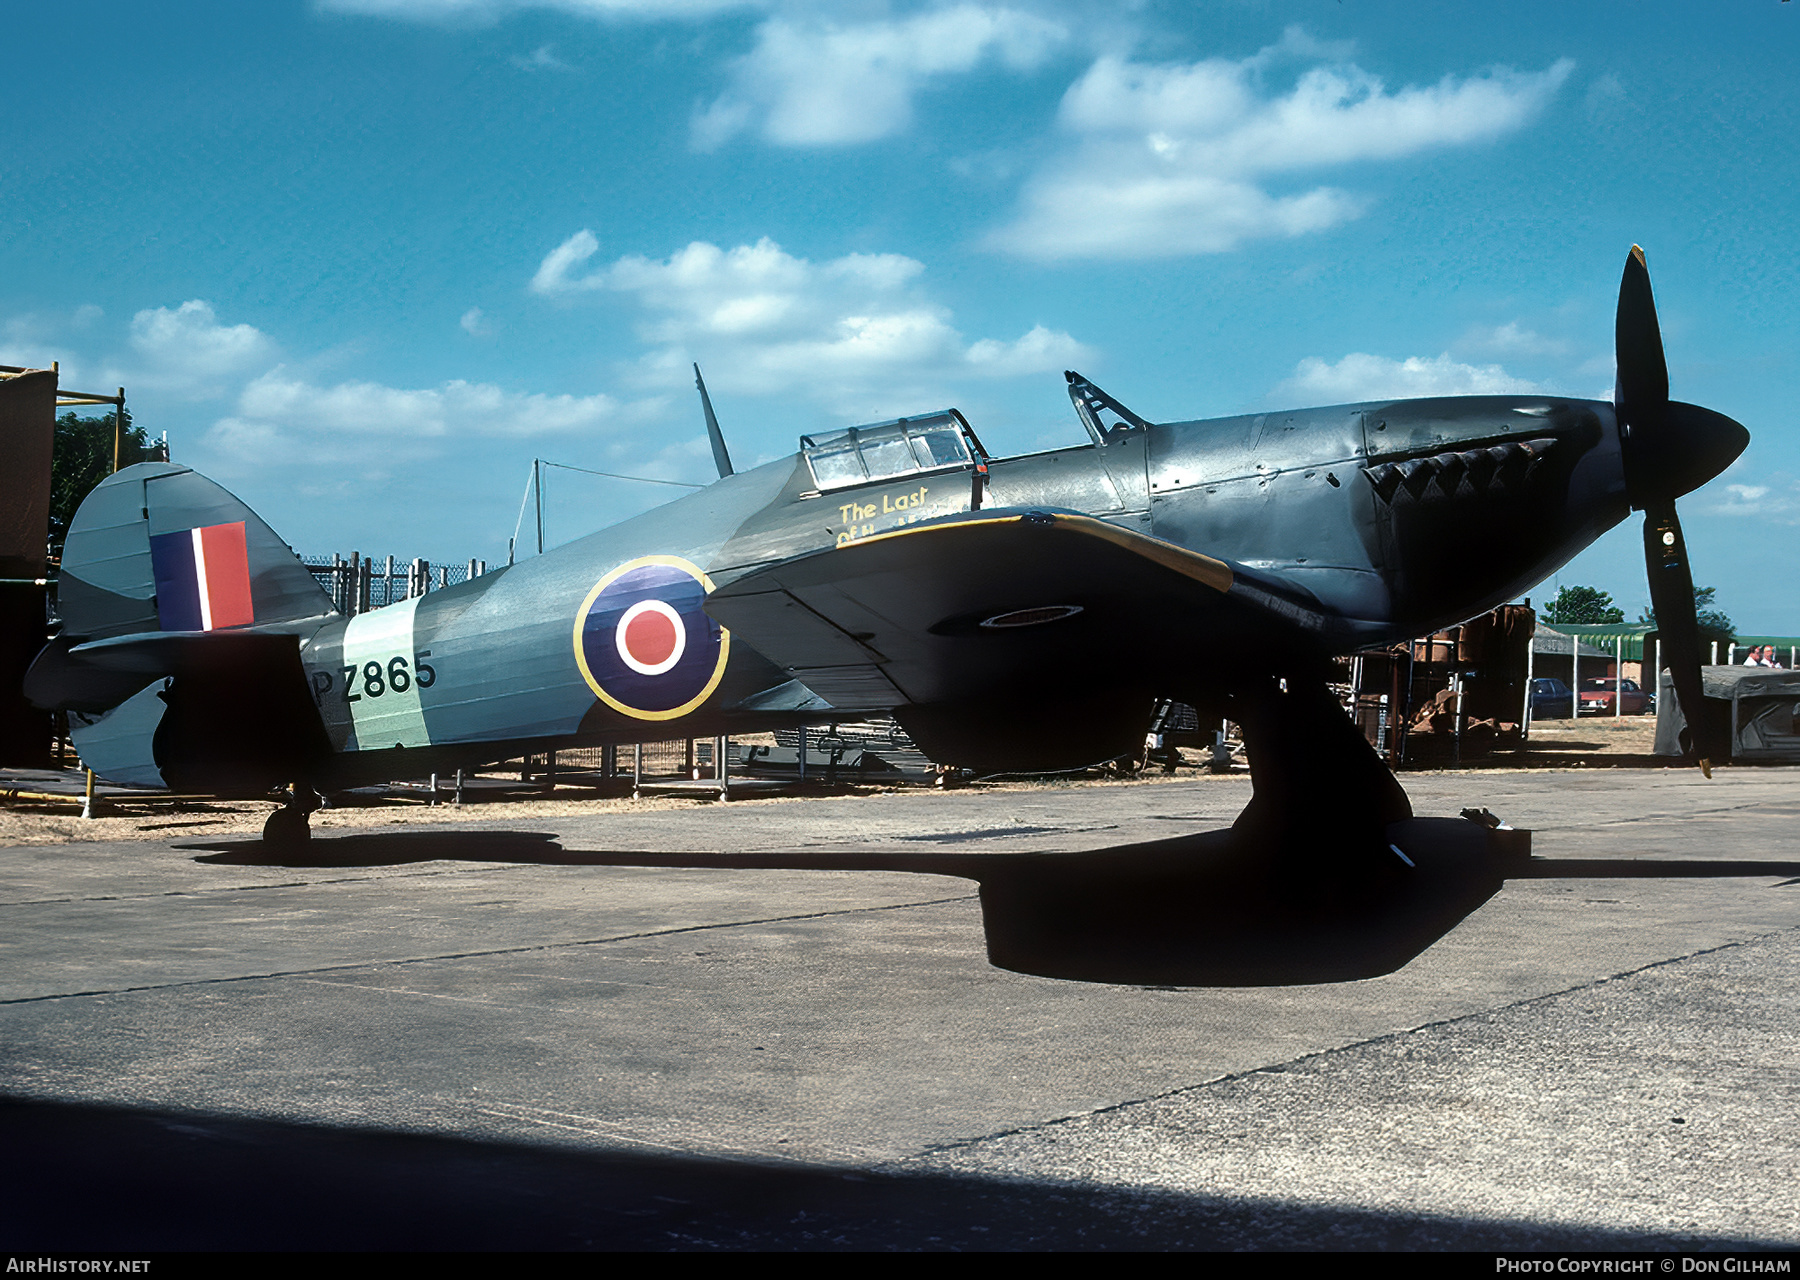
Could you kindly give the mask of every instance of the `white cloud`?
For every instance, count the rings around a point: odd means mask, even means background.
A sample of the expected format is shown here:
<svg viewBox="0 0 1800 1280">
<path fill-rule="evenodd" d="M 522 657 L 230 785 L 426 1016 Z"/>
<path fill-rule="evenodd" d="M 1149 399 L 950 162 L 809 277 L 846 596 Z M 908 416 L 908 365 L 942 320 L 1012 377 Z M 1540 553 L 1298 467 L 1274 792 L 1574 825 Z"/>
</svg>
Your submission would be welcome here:
<svg viewBox="0 0 1800 1280">
<path fill-rule="evenodd" d="M 1518 130 L 1541 111 L 1573 69 L 1566 59 L 1537 74 L 1497 68 L 1483 75 L 1390 92 L 1378 77 L 1344 63 L 1308 68 L 1285 95 L 1268 96 L 1262 87 L 1267 68 L 1279 58 L 1337 53 L 1291 30 L 1281 43 L 1240 61 L 1211 59 L 1189 64 L 1151 65 L 1103 56 L 1065 93 L 1058 124 L 1070 143 L 1026 183 L 1020 216 L 990 239 L 1003 250 L 1034 258 L 1146 258 L 1226 251 L 1252 238 L 1301 236 L 1359 216 L 1368 200 L 1328 185 L 1280 195 L 1267 189 L 1274 179 L 1330 166 L 1395 159 L 1430 149 L 1475 144 Z"/>
<path fill-rule="evenodd" d="M 1227 252 L 1248 239 L 1297 236 L 1326 229 L 1359 216 L 1367 203 L 1344 191 L 1322 187 L 1298 196 L 1273 197 L 1252 183 L 1200 177 L 1145 176 L 1116 184 L 1084 178 L 1036 182 L 1027 194 L 1028 212 L 1017 224 L 993 238 L 995 246 L 1039 259 L 1168 257 Z"/>
<path fill-rule="evenodd" d="M 221 325 L 211 305 L 202 300 L 191 300 L 176 306 L 139 310 L 128 325 L 129 355 L 103 362 L 64 347 L 63 342 L 74 337 L 90 350 L 105 339 L 95 332 L 104 310 L 94 304 L 83 304 L 63 313 L 17 315 L 0 322 L 0 363 L 48 368 L 53 361 L 60 364 L 60 386 L 98 392 L 124 385 L 129 394 L 139 391 L 158 392 L 178 400 L 195 401 L 227 396 L 249 374 L 266 367 L 275 356 L 275 345 L 253 325 Z"/>
<path fill-rule="evenodd" d="M 492 329 L 485 320 L 483 310 L 479 307 L 471 307 L 460 318 L 459 325 L 467 333 L 473 336 L 481 336 L 489 333 Z"/>
<path fill-rule="evenodd" d="M 1590 85 L 1584 97 L 1584 104 L 1590 121 L 1596 124 L 1609 124 L 1623 117 L 1630 109 L 1630 101 L 1622 84 L 1616 74 L 1609 72 L 1595 79 Z"/>
<path fill-rule="evenodd" d="M 167 426 L 176 437 L 176 456 L 224 479 L 271 481 L 285 492 L 330 493 L 371 503 L 387 482 L 403 483 L 421 460 L 449 455 L 488 459 L 527 457 L 526 439 L 551 438 L 623 471 L 654 475 L 683 470 L 685 441 L 665 445 L 662 432 L 649 444 L 635 427 L 667 419 L 669 405 L 659 394 L 639 399 L 527 392 L 461 379 L 420 387 L 391 386 L 370 380 L 322 381 L 315 367 L 339 357 L 276 364 L 277 344 L 253 326 L 223 324 L 206 301 L 192 300 L 182 305 L 141 310 L 131 319 L 119 368 L 95 364 L 85 376 L 44 339 L 95 325 L 100 309 L 0 317 L 0 363 L 47 367 L 52 357 L 63 360 L 62 387 L 105 392 L 123 384 L 141 424 Z M 464 326 L 480 336 L 492 327 L 478 307 L 462 316 Z M 223 397 L 228 408 L 196 408 L 175 403 Z"/>
<path fill-rule="evenodd" d="M 589 230 L 583 228 L 545 256 L 530 284 L 530 288 L 539 294 L 550 295 L 606 288 L 605 275 L 597 274 L 580 279 L 571 279 L 570 272 L 591 258 L 598 251 L 598 241 Z"/>
<path fill-rule="evenodd" d="M 509 60 L 515 67 L 527 71 L 575 71 L 573 66 L 555 55 L 552 45 L 546 44 L 540 46 L 529 55 L 512 55 Z"/>
<path fill-rule="evenodd" d="M 341 496 L 373 501 L 372 494 L 422 461 L 454 452 L 476 457 L 513 456 L 517 447 L 481 454 L 481 445 L 554 435 L 578 438 L 584 446 L 600 445 L 622 419 L 636 417 L 638 406 L 622 406 L 605 394 L 582 397 L 508 391 L 493 385 L 454 380 L 429 389 L 398 388 L 364 380 L 320 385 L 279 365 L 244 385 L 233 413 L 212 423 L 199 444 L 207 465 L 224 477 L 279 474 L 299 492 L 323 484 Z"/>
<path fill-rule="evenodd" d="M 239 398 L 238 411 L 227 434 L 246 434 L 252 424 L 275 427 L 307 439 L 324 434 L 353 435 L 359 438 L 525 437 L 596 429 L 608 423 L 618 412 L 618 403 L 603 394 L 584 397 L 510 392 L 493 385 L 454 380 L 436 388 L 411 390 L 356 380 L 323 387 L 300 379 L 279 366 L 246 384 Z"/>
<path fill-rule="evenodd" d="M 1758 518 L 1782 525 L 1800 525 L 1800 480 L 1785 472 L 1778 472 L 1764 477 L 1764 482 L 1755 484 L 1735 483 L 1716 489 L 1709 488 L 1702 493 L 1686 500 L 1698 514 Z"/>
<path fill-rule="evenodd" d="M 1066 333 L 1047 329 L 1039 324 L 1015 342 L 1005 343 L 990 339 L 979 340 L 971 345 L 964 356 L 970 365 L 989 376 L 1011 376 L 1043 372 L 1067 367 L 1090 352 Z"/>
<path fill-rule="evenodd" d="M 48 370 L 54 364 L 60 366 L 59 387 L 95 391 L 101 388 L 88 384 L 95 375 L 93 365 L 79 351 L 64 345 L 65 335 L 90 329 L 104 314 L 101 308 L 92 304 L 83 304 L 66 313 L 23 313 L 11 316 L 0 323 L 0 365 Z"/>
<path fill-rule="evenodd" d="M 1506 356 L 1548 356 L 1565 354 L 1569 349 L 1569 343 L 1552 339 L 1520 326 L 1516 320 L 1503 325 L 1471 328 L 1456 344 L 1459 350 Z"/>
<path fill-rule="evenodd" d="M 694 242 L 662 261 L 631 255 L 580 275 L 599 243 L 584 229 L 546 256 L 531 285 L 542 295 L 569 295 L 600 290 L 633 296 L 642 311 L 638 334 L 654 349 L 638 364 L 637 378 L 653 386 L 676 387 L 691 378 L 688 366 L 696 358 L 705 365 L 710 385 L 744 394 L 799 392 L 843 413 L 882 412 L 899 400 L 914 404 L 942 395 L 969 378 L 1009 377 L 1060 369 L 1087 353 L 1070 335 L 1037 326 L 1014 341 L 983 339 L 966 345 L 947 311 L 920 292 L 921 262 L 895 254 L 852 254 L 818 264 L 789 254 L 767 239 L 727 250 L 706 242 Z"/>
<path fill-rule="evenodd" d="M 190 300 L 173 309 L 166 307 L 137 311 L 130 324 L 130 345 L 142 364 L 140 368 L 119 378 L 128 384 L 167 392 L 189 399 L 205 399 L 227 394 L 231 382 L 273 358 L 274 344 L 260 331 L 249 324 L 220 325 L 212 307 L 203 300 Z"/>
<path fill-rule="evenodd" d="M 513 13 L 536 9 L 553 11 L 600 20 L 669 20 L 691 18 L 743 7 L 760 7 L 759 0 L 316 0 L 321 9 L 348 14 L 446 25 L 491 24 Z"/>
<path fill-rule="evenodd" d="M 1454 361 L 1447 352 L 1434 358 L 1410 357 L 1402 361 L 1364 353 L 1350 353 L 1333 365 L 1313 356 L 1299 361 L 1293 375 L 1273 389 L 1268 398 L 1272 402 L 1317 404 L 1441 396 L 1529 393 L 1540 389 L 1536 384 L 1507 373 L 1500 365 L 1478 366 Z"/>
<path fill-rule="evenodd" d="M 758 27 L 756 47 L 733 65 L 731 88 L 694 116 L 691 139 L 698 150 L 713 150 L 742 132 L 754 129 L 768 142 L 791 147 L 846 146 L 901 133 L 911 123 L 913 98 L 932 78 L 969 72 L 992 60 L 1016 70 L 1038 66 L 1068 34 L 1060 24 L 1014 9 L 960 5 L 893 20 L 848 24 L 770 19 Z"/>
<path fill-rule="evenodd" d="M 304 442 L 273 423 L 250 421 L 228 416 L 214 423 L 205 436 L 206 444 L 218 455 L 240 468 L 256 471 L 307 464 L 311 460 Z"/>
</svg>

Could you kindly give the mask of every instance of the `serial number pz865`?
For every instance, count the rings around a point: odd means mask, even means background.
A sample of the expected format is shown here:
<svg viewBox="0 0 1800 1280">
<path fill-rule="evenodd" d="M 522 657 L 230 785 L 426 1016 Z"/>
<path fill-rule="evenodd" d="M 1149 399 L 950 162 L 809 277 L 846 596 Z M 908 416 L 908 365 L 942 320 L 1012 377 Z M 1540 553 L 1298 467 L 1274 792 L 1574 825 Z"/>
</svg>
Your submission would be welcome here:
<svg viewBox="0 0 1800 1280">
<path fill-rule="evenodd" d="M 436 681 L 435 669 L 424 660 L 431 656 L 430 649 L 416 652 L 410 667 L 406 655 L 395 655 L 385 661 L 375 660 L 340 667 L 342 699 L 347 703 L 361 701 L 364 697 L 379 698 L 390 692 L 405 694 L 416 684 L 419 689 L 430 688 Z M 321 699 L 339 684 L 331 672 L 322 670 L 313 672 L 312 681 L 316 697 Z"/>
</svg>

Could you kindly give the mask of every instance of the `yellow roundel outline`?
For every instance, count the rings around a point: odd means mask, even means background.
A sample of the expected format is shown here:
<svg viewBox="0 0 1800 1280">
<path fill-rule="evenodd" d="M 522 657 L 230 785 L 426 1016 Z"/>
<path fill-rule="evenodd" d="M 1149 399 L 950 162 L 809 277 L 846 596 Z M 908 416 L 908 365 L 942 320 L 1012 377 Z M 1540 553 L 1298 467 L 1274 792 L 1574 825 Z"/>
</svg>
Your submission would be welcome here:
<svg viewBox="0 0 1800 1280">
<path fill-rule="evenodd" d="M 726 628 L 720 628 L 720 649 L 714 672 L 704 687 L 694 698 L 678 707 L 662 711 L 648 711 L 628 706 L 607 693 L 593 675 L 586 661 L 583 646 L 583 631 L 589 610 L 604 589 L 624 574 L 645 566 L 665 566 L 682 570 L 698 581 L 709 596 L 714 589 L 714 583 L 703 570 L 684 558 L 668 555 L 651 555 L 633 559 L 611 570 L 589 592 L 577 612 L 573 632 L 573 646 L 576 662 L 587 684 L 602 702 L 624 715 L 641 720 L 658 721 L 677 719 L 692 712 L 708 699 L 720 683 L 728 662 L 731 635 Z"/>
</svg>

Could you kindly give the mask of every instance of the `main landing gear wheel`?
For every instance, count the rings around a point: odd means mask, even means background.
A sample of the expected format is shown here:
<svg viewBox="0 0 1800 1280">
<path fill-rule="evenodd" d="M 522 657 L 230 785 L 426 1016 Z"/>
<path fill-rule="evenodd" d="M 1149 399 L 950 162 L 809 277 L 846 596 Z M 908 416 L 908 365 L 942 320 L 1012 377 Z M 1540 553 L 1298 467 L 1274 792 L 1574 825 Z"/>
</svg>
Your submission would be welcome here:
<svg viewBox="0 0 1800 1280">
<path fill-rule="evenodd" d="M 310 841 L 309 814 L 321 806 L 320 798 L 309 788 L 297 785 L 292 790 L 286 803 L 271 814 L 265 822 L 262 835 L 264 844 L 276 849 L 305 849 Z"/>
<path fill-rule="evenodd" d="M 263 843 L 275 848 L 296 848 L 308 846 L 310 839 L 310 830 L 307 813 L 297 808 L 285 806 L 271 813 L 265 823 L 262 834 Z"/>
</svg>

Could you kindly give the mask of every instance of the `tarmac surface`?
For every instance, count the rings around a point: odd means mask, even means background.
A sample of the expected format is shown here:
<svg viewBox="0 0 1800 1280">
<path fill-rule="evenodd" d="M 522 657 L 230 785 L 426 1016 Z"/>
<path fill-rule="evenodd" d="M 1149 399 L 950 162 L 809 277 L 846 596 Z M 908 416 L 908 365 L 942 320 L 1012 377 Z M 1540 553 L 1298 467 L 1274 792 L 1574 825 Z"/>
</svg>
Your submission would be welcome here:
<svg viewBox="0 0 1800 1280">
<path fill-rule="evenodd" d="M 835 798 L 488 819 L 325 830 L 298 857 L 171 822 L 155 838 L 0 849 L 0 1245 L 7 1249 L 862 1249 L 1141 1248 L 1794 1249 L 1800 1240 L 1800 768 L 1735 768 L 1711 780 L 1676 769 L 1409 775 L 1403 780 L 1423 821 L 1395 834 L 1411 861 L 1298 883 L 1231 864 L 1215 837 L 1249 798 L 1248 778 Z M 1531 859 L 1489 850 L 1460 808 L 1482 805 L 1531 834 Z"/>
</svg>

